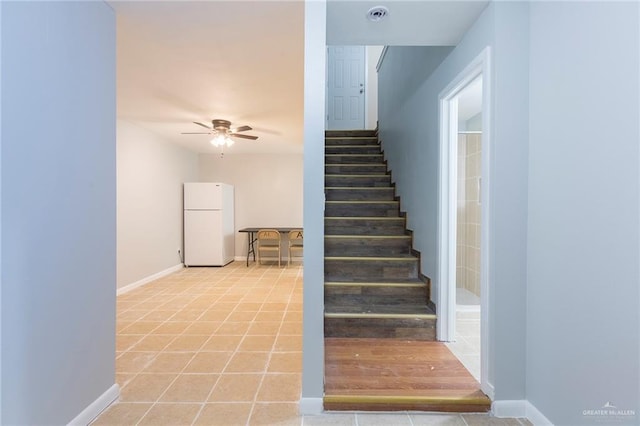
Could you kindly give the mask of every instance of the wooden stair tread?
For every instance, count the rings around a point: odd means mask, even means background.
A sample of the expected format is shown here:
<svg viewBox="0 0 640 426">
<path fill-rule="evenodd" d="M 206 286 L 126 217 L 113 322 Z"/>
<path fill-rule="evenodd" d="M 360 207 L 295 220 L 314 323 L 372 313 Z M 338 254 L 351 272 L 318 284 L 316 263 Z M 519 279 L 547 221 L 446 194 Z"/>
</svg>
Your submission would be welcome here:
<svg viewBox="0 0 640 426">
<path fill-rule="evenodd" d="M 393 287 L 425 287 L 427 284 L 419 280 L 413 281 L 404 280 L 406 281 L 391 282 L 393 281 L 369 281 L 365 282 L 351 281 L 343 281 L 339 282 L 333 281 L 325 282 L 325 286 L 357 286 L 380 287 L 386 286 Z"/>
<path fill-rule="evenodd" d="M 366 261 L 417 261 L 418 258 L 410 254 L 408 255 L 380 256 L 325 256 L 324 260 L 343 260 Z"/>
<path fill-rule="evenodd" d="M 491 401 L 480 389 L 480 385 L 442 342 L 417 341 L 402 339 L 352 338 L 325 338 L 325 386 L 324 407 L 328 410 L 403 411 L 408 410 L 466 412 L 482 412 L 490 410 Z"/>
<path fill-rule="evenodd" d="M 378 220 L 399 221 L 403 221 L 406 219 L 403 217 L 395 217 L 373 216 L 327 216 L 323 219 L 328 220 Z"/>
<path fill-rule="evenodd" d="M 335 316 L 340 315 L 349 316 L 353 315 L 370 316 L 380 315 L 397 316 L 425 316 L 434 317 L 435 314 L 432 309 L 426 305 L 414 305 L 377 305 L 355 306 L 341 306 L 325 305 L 325 316 Z"/>
<path fill-rule="evenodd" d="M 329 204 L 397 204 L 400 202 L 393 200 L 333 200 L 331 201 L 327 201 L 324 203 Z"/>
<path fill-rule="evenodd" d="M 391 176 L 387 173 L 372 173 L 364 174 L 360 173 L 358 174 L 354 173 L 350 174 L 346 173 L 325 173 L 325 177 L 347 177 L 351 178 L 355 177 L 358 178 L 363 177 L 361 178 L 368 177 L 388 177 Z"/>
<path fill-rule="evenodd" d="M 411 239 L 411 236 L 403 234 L 404 235 L 359 235 L 355 234 L 353 235 L 325 235 L 325 239 L 384 239 Z"/>
</svg>

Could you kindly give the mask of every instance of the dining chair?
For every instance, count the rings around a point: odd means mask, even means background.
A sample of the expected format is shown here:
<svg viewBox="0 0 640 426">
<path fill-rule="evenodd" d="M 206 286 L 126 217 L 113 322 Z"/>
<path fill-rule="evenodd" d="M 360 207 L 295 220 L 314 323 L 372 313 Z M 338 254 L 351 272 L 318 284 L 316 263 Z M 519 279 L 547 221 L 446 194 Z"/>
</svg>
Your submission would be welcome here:
<svg viewBox="0 0 640 426">
<path fill-rule="evenodd" d="M 289 242 L 288 243 L 288 265 L 290 266 L 293 254 L 293 252 L 298 251 L 300 256 L 302 256 L 303 248 L 303 229 L 296 229 L 290 231 L 288 235 Z"/>
<path fill-rule="evenodd" d="M 281 267 L 281 250 L 280 246 L 281 240 L 281 236 L 279 231 L 275 229 L 260 229 L 257 234 L 257 239 L 258 247 L 257 245 L 258 264 L 261 264 L 262 257 L 263 253 L 273 253 L 277 254 L 278 258 L 278 266 Z"/>
</svg>

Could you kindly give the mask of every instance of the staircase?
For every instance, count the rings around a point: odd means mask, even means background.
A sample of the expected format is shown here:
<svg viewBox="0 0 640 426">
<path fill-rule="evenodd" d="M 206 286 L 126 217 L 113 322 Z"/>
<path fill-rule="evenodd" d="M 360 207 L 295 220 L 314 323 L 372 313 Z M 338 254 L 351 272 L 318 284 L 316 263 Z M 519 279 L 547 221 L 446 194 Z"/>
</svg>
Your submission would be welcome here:
<svg viewBox="0 0 640 426">
<path fill-rule="evenodd" d="M 435 312 L 428 306 L 429 290 L 428 284 L 420 279 L 418 258 L 412 249 L 412 239 L 399 208 L 399 204 L 375 131 L 327 131 L 325 142 L 325 318 L 324 326 L 325 337 L 382 338 L 401 338 L 411 340 L 435 340 Z"/>
</svg>

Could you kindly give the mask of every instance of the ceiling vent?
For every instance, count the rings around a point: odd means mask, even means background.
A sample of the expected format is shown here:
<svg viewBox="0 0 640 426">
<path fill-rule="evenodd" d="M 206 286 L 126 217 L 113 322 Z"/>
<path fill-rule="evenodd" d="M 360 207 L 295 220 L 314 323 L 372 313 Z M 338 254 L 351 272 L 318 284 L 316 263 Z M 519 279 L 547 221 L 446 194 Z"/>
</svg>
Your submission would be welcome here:
<svg viewBox="0 0 640 426">
<path fill-rule="evenodd" d="M 384 6 L 373 6 L 367 13 L 367 19 L 370 21 L 374 22 L 378 22 L 384 19 L 388 16 L 389 12 L 388 8 Z"/>
</svg>

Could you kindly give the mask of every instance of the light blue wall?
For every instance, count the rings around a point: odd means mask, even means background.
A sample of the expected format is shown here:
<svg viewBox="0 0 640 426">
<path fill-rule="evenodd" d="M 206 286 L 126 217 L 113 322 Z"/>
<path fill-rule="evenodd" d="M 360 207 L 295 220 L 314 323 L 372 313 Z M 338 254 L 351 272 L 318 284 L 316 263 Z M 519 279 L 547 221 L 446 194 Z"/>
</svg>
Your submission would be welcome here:
<svg viewBox="0 0 640 426">
<path fill-rule="evenodd" d="M 459 130 L 464 131 L 482 131 L 482 113 L 478 113 L 470 118 L 464 122 L 459 124 Z"/>
<path fill-rule="evenodd" d="M 554 424 L 598 424 L 597 419 L 583 416 L 583 411 L 599 409 L 608 401 L 622 410 L 636 409 L 636 416 L 614 424 L 640 424 L 640 355 L 638 346 L 640 333 L 639 219 L 640 61 L 639 7 L 637 2 L 538 2 L 531 4 L 529 241 L 527 308 L 527 396 Z M 605 419 L 604 424 L 613 424 L 615 419 Z"/>
<path fill-rule="evenodd" d="M 394 65 L 407 60 L 405 56 L 427 54 L 428 50 L 417 50 L 390 48 L 380 71 L 380 132 L 386 156 L 402 202 L 401 208 L 407 212 L 408 227 L 414 231 L 414 247 L 422 253 L 422 272 L 433 279 L 432 300 L 437 301 L 439 288 L 437 240 L 438 234 L 438 173 L 439 167 L 438 96 L 453 79 L 487 46 L 491 46 L 492 74 L 484 77 L 492 89 L 491 140 L 482 147 L 490 151 L 490 173 L 490 245 L 489 249 L 490 299 L 490 363 L 489 382 L 495 386 L 495 399 L 522 399 L 525 394 L 526 221 L 527 157 L 528 128 L 527 121 L 527 5 L 520 3 L 491 3 L 459 44 L 430 76 L 426 69 L 422 80 L 406 99 L 394 99 L 383 108 L 388 99 L 382 97 L 400 76 L 397 70 L 413 74 L 417 70 L 407 70 Z"/>
<path fill-rule="evenodd" d="M 324 138 L 325 112 L 325 86 L 317 82 L 325 82 L 326 52 L 326 0 L 305 0 L 305 26 L 304 105 L 304 171 L 303 224 L 305 232 L 304 271 L 303 363 L 302 390 L 300 409 L 304 414 L 321 411 L 324 391 L 324 230 Z"/>
<path fill-rule="evenodd" d="M 639 314 L 640 310 L 640 131 L 638 121 L 640 114 L 640 12 L 638 3 L 590 2 L 492 3 L 461 42 L 432 74 L 425 70 L 423 80 L 405 98 L 382 98 L 380 129 L 385 151 L 418 249 L 422 252 L 423 272 L 437 278 L 438 94 L 486 45 L 491 47 L 491 107 L 489 121 L 490 170 L 489 199 L 490 380 L 495 388 L 495 400 L 528 400 L 556 425 L 593 424 L 598 420 L 584 415 L 585 410 L 598 410 L 608 401 L 623 410 L 636 410 L 636 417 L 622 419 L 622 423 L 638 424 L 640 390 Z M 402 75 L 383 63 L 380 74 L 381 95 Z M 385 60 L 401 63 L 406 52 L 391 47 Z M 416 69 L 402 72 L 415 75 Z"/>
<path fill-rule="evenodd" d="M 2 2 L 2 166 L 2 260 L 2 342 L 2 424 L 66 424 L 114 384 L 116 261 L 115 74 L 115 15 L 105 2 Z"/>
</svg>

